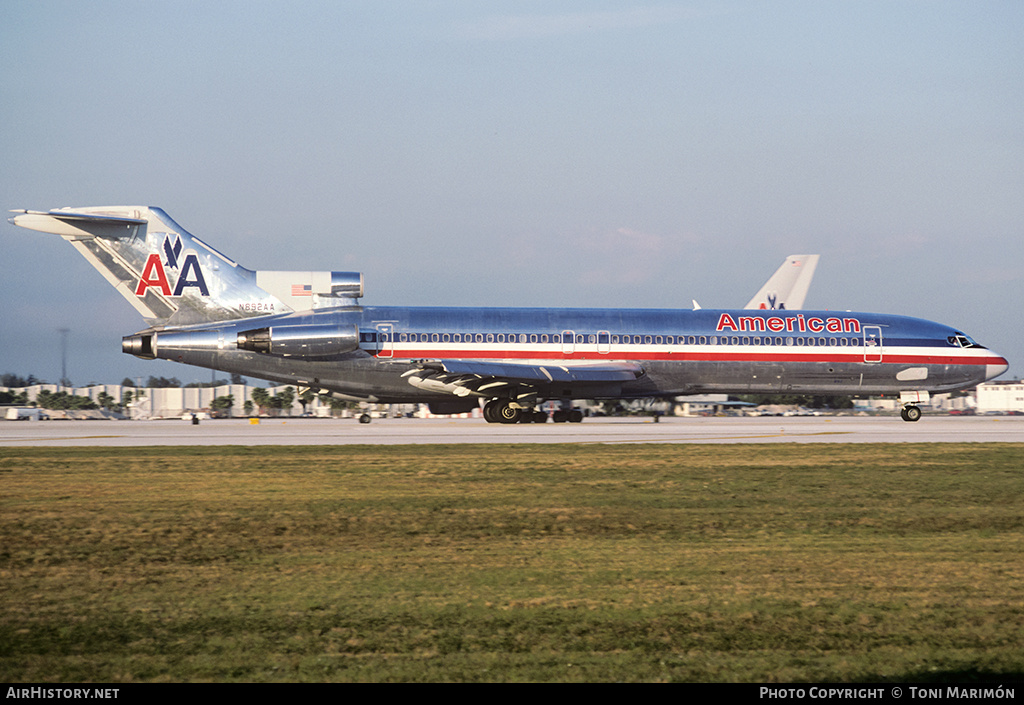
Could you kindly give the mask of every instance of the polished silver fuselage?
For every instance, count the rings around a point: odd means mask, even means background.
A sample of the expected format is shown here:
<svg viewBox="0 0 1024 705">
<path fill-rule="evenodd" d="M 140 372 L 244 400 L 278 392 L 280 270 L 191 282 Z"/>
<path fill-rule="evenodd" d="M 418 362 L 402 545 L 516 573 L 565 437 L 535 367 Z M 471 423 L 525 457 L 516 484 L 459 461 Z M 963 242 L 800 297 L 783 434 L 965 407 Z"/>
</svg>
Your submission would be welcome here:
<svg viewBox="0 0 1024 705">
<path fill-rule="evenodd" d="M 627 398 L 680 395 L 709 392 L 746 393 L 859 394 L 921 390 L 944 392 L 972 386 L 1005 369 L 1005 360 L 980 346 L 965 343 L 963 334 L 947 326 L 919 319 L 882 314 L 793 311 L 761 311 L 396 307 L 351 307 L 167 331 L 154 331 L 152 356 L 273 381 L 329 390 L 347 398 L 394 403 L 443 401 L 452 397 L 413 387 L 404 376 L 429 360 L 503 361 L 518 365 L 580 367 L 627 360 L 643 367 L 636 379 L 573 384 L 553 381 L 536 385 L 538 398 Z M 237 335 L 258 326 L 317 325 L 353 326 L 359 333 L 359 348 L 327 359 L 305 359 L 301 356 L 268 354 L 237 349 Z"/>
</svg>

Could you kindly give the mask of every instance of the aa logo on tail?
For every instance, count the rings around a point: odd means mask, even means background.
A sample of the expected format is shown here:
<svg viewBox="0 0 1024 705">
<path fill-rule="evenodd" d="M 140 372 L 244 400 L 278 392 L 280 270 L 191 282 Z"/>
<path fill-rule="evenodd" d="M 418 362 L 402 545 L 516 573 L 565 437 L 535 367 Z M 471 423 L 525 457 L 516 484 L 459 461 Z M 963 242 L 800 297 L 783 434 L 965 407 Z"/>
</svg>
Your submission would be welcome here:
<svg viewBox="0 0 1024 705">
<path fill-rule="evenodd" d="M 162 261 L 161 254 L 155 253 L 149 255 L 134 293 L 141 298 L 149 287 L 155 287 L 165 296 L 180 297 L 188 286 L 198 288 L 201 296 L 209 296 L 209 291 L 197 255 L 193 250 L 185 251 L 182 258 L 182 244 L 179 236 L 175 235 L 172 243 L 171 235 L 166 235 L 162 247 L 166 261 Z M 171 270 L 177 273 L 176 282 L 172 290 L 167 270 Z"/>
<path fill-rule="evenodd" d="M 785 305 L 782 301 L 777 303 L 777 294 L 772 293 L 767 295 L 768 304 L 767 305 L 763 302 L 759 305 L 759 309 L 766 310 L 785 310 Z"/>
</svg>

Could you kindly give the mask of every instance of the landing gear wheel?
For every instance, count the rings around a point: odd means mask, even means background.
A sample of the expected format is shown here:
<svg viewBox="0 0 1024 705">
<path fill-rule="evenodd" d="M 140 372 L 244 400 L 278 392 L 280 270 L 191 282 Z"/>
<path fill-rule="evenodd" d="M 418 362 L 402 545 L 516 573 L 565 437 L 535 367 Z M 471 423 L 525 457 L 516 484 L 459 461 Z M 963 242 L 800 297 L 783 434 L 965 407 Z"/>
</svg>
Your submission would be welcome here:
<svg viewBox="0 0 1024 705">
<path fill-rule="evenodd" d="M 574 409 L 569 412 L 568 417 L 568 421 L 571 423 L 581 423 L 583 420 L 583 413 L 578 409 Z"/>
<path fill-rule="evenodd" d="M 518 423 L 522 413 L 521 409 L 512 407 L 509 402 L 497 402 L 495 410 L 495 414 L 500 422 L 506 424 L 513 424 Z"/>
<path fill-rule="evenodd" d="M 916 422 L 922 417 L 922 413 L 919 407 L 915 406 L 906 406 L 901 412 L 901 417 L 908 422 Z"/>
<path fill-rule="evenodd" d="M 485 421 L 489 423 L 499 423 L 500 419 L 497 413 L 497 406 L 500 402 L 497 400 L 491 400 L 484 405 L 483 414 Z"/>
<path fill-rule="evenodd" d="M 548 420 L 548 414 L 540 410 L 534 410 L 532 413 L 532 420 L 534 423 L 545 424 Z"/>
<path fill-rule="evenodd" d="M 371 421 L 371 416 L 365 413 L 360 415 L 358 420 L 360 424 L 369 424 Z"/>
<path fill-rule="evenodd" d="M 553 414 L 553 419 L 552 419 L 554 423 L 564 423 L 568 420 L 568 416 L 566 411 L 562 410 L 556 410 Z"/>
</svg>

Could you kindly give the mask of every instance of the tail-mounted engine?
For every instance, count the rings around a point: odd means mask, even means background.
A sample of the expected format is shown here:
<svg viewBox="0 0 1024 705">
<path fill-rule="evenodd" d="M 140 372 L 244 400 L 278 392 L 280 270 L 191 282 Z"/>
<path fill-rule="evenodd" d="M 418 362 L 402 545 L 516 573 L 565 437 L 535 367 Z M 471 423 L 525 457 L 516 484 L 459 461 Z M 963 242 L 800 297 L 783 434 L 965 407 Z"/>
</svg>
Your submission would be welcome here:
<svg viewBox="0 0 1024 705">
<path fill-rule="evenodd" d="M 359 346 L 359 337 L 358 326 L 351 324 L 311 324 L 309 325 L 287 325 L 266 327 L 242 332 L 237 335 L 237 347 L 243 350 L 286 357 L 305 358 L 331 358 L 356 350 Z"/>
<path fill-rule="evenodd" d="M 357 350 L 359 346 L 359 333 L 357 324 L 332 324 L 286 325 L 272 326 L 235 333 L 219 329 L 151 331 L 124 337 L 122 341 L 122 351 L 144 359 L 166 359 L 195 364 L 214 366 L 218 355 L 230 349 L 233 335 L 238 349 L 264 354 L 301 359 L 332 359 Z"/>
</svg>

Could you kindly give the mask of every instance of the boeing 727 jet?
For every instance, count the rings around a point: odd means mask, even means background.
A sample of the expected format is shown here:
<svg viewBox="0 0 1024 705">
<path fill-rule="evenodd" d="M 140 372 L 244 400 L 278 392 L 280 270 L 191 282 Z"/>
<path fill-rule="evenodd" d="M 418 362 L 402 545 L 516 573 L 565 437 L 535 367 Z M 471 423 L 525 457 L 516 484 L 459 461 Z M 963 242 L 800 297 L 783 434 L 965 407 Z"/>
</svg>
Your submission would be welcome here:
<svg viewBox="0 0 1024 705">
<path fill-rule="evenodd" d="M 362 306 L 363 279 L 360 273 L 325 271 L 255 271 L 246 269 L 185 230 L 159 208 L 118 206 L 21 211 L 10 221 L 18 226 L 59 235 L 72 244 L 144 317 L 147 328 L 123 338 L 122 351 L 145 359 L 162 359 L 329 392 L 340 399 L 387 403 L 427 403 L 434 413 L 460 413 L 483 406 L 488 422 L 544 421 L 540 403 L 553 399 L 562 405 L 554 421 L 582 420 L 573 399 L 621 399 L 706 393 L 901 394 L 904 421 L 917 421 L 930 394 L 968 388 L 1005 372 L 1008 362 L 955 328 L 924 320 L 888 314 L 759 308 L 734 310 L 388 307 Z"/>
</svg>

